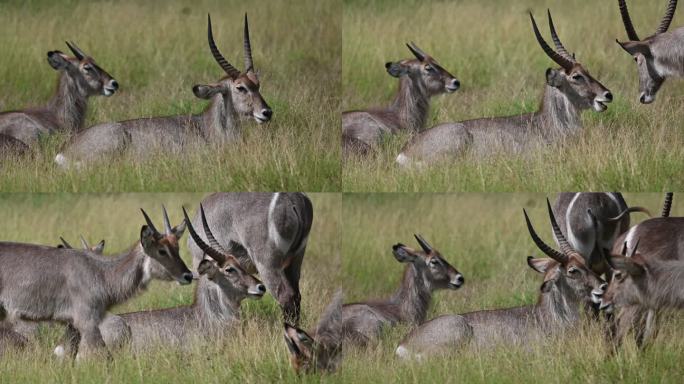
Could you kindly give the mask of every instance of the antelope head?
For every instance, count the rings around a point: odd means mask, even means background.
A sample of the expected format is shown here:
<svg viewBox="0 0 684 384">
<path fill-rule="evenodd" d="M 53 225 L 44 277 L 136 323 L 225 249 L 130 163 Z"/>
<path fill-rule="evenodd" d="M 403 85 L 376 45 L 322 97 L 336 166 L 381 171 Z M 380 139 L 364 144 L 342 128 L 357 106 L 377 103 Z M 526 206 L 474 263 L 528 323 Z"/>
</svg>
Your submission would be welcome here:
<svg viewBox="0 0 684 384">
<path fill-rule="evenodd" d="M 440 289 L 450 289 L 454 290 L 459 288 L 463 285 L 464 281 L 463 275 L 452 266 L 443 258 L 439 251 L 430 246 L 422 236 L 416 234 L 415 237 L 422 249 L 422 251 L 415 250 L 399 243 L 392 247 L 394 256 L 399 262 L 406 263 L 412 263 L 423 276 L 426 282 L 431 288 L 431 290 Z"/>
<path fill-rule="evenodd" d="M 146 254 L 153 260 L 159 263 L 167 272 L 171 277 L 182 285 L 190 284 L 192 281 L 192 274 L 180 257 L 179 252 L 179 240 L 185 229 L 186 221 L 172 228 L 168 216 L 166 209 L 162 205 L 164 226 L 165 232 L 161 233 L 157 230 L 149 217 L 144 210 L 141 210 L 147 224 L 141 228 L 141 244 Z"/>
<path fill-rule="evenodd" d="M 646 104 L 652 103 L 655 99 L 656 94 L 664 82 L 665 77 L 660 71 L 657 65 L 652 49 L 652 43 L 654 37 L 667 31 L 672 20 L 677 4 L 677 0 L 670 0 L 666 12 L 661 21 L 660 25 L 654 34 L 642 40 L 638 36 L 632 23 L 625 0 L 618 0 L 621 15 L 629 40 L 624 42 L 616 41 L 623 49 L 633 57 L 637 65 L 639 80 L 639 99 L 641 103 Z"/>
<path fill-rule="evenodd" d="M 75 81 L 82 92 L 89 96 L 98 95 L 110 96 L 114 94 L 118 88 L 118 82 L 108 73 L 97 65 L 94 59 L 86 54 L 72 42 L 65 42 L 74 55 L 73 57 L 68 56 L 60 51 L 49 51 L 47 54 L 48 62 L 55 70 L 67 72 Z"/>
<path fill-rule="evenodd" d="M 460 86 L 460 81 L 446 70 L 433 58 L 420 49 L 416 44 L 412 42 L 406 45 L 416 58 L 414 59 L 407 59 L 396 62 L 387 62 L 385 65 L 387 72 L 392 76 L 398 78 L 404 76 L 408 76 L 413 80 L 424 85 L 429 95 L 431 96 L 443 93 L 454 93 Z"/>
<path fill-rule="evenodd" d="M 210 99 L 217 94 L 221 94 L 225 97 L 231 97 L 234 108 L 241 117 L 246 119 L 253 118 L 257 123 L 261 124 L 269 121 L 273 115 L 272 111 L 260 93 L 260 84 L 258 76 L 253 64 L 249 34 L 247 15 L 245 13 L 244 26 L 244 53 L 245 69 L 242 73 L 226 60 L 217 47 L 214 41 L 210 16 L 208 16 L 208 41 L 213 57 L 225 72 L 226 76 L 220 79 L 217 83 L 202 85 L 195 85 L 192 92 L 199 98 Z"/>
<path fill-rule="evenodd" d="M 287 323 L 284 324 L 284 337 L 290 356 L 291 365 L 297 374 L 320 371 L 329 372 L 336 370 L 341 358 L 342 346 L 342 293 L 338 292 L 326 309 L 321 317 L 315 330 L 310 334 L 301 329 Z"/>
<path fill-rule="evenodd" d="M 541 287 L 541 292 L 548 292 L 554 285 L 563 289 L 568 290 L 587 304 L 599 304 L 608 285 L 586 265 L 583 257 L 571 246 L 562 233 L 555 219 L 550 203 L 547 198 L 547 206 L 554 233 L 561 247 L 561 252 L 549 246 L 537 235 L 525 210 L 523 210 L 528 230 L 534 242 L 541 251 L 550 258 L 535 258 L 531 256 L 527 259 L 529 267 L 544 275 L 544 281 Z"/>
<path fill-rule="evenodd" d="M 549 28 L 551 33 L 552 39 L 556 47 L 556 52 L 546 43 L 539 30 L 532 14 L 530 16 L 535 36 L 542 49 L 554 62 L 561 67 L 558 69 L 548 68 L 546 72 L 546 80 L 548 85 L 559 90 L 570 99 L 571 103 L 582 109 L 587 109 L 592 108 L 597 112 L 604 112 L 607 108 L 606 103 L 612 102 L 613 97 L 610 91 L 598 81 L 592 77 L 588 71 L 576 60 L 574 54 L 571 55 L 564 47 L 556 32 L 551 16 L 550 11 L 548 11 Z"/>
<path fill-rule="evenodd" d="M 613 274 L 606 293 L 602 299 L 600 309 L 608 313 L 614 312 L 616 306 L 618 307 L 637 304 L 645 302 L 647 289 L 646 287 L 649 270 L 643 257 L 637 252 L 639 241 L 637 240 L 632 250 L 628 254 L 628 249 L 627 242 L 624 243 L 620 254 L 611 254 L 609 262 L 613 269 Z"/>
</svg>

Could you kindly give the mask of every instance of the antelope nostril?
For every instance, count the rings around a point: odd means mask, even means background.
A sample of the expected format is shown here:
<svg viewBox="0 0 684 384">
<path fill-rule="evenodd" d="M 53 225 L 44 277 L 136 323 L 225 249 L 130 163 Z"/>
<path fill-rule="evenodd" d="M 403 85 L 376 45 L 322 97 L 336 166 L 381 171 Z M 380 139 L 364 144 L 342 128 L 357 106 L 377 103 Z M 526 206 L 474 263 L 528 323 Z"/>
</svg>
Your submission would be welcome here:
<svg viewBox="0 0 684 384">
<path fill-rule="evenodd" d="M 265 294 L 266 290 L 266 289 L 264 285 L 263 284 L 259 284 L 257 286 L 257 290 L 260 292 L 264 292 Z"/>
<path fill-rule="evenodd" d="M 640 99 L 639 99 L 641 103 L 645 103 L 646 102 L 646 98 L 645 94 L 642 93 L 640 96 Z"/>
<path fill-rule="evenodd" d="M 271 109 L 265 109 L 260 112 L 266 117 L 270 119 L 273 113 Z"/>
<path fill-rule="evenodd" d="M 460 81 L 456 79 L 455 78 L 452 82 L 452 86 L 456 88 L 459 88 L 460 86 Z"/>
<path fill-rule="evenodd" d="M 116 80 L 112 80 L 110 83 L 110 86 L 116 90 L 119 86 L 118 87 L 118 82 Z"/>
<path fill-rule="evenodd" d="M 613 100 L 613 96 L 612 93 L 608 92 L 606 92 L 604 96 L 605 96 L 606 100 L 611 101 Z"/>
<path fill-rule="evenodd" d="M 182 275 L 182 279 L 186 282 L 189 283 L 191 283 L 193 279 L 193 277 L 192 273 L 185 273 Z"/>
<path fill-rule="evenodd" d="M 604 291 L 606 290 L 608 285 L 607 283 L 603 283 L 604 284 L 601 284 L 600 289 L 602 292 L 606 292 Z"/>
</svg>

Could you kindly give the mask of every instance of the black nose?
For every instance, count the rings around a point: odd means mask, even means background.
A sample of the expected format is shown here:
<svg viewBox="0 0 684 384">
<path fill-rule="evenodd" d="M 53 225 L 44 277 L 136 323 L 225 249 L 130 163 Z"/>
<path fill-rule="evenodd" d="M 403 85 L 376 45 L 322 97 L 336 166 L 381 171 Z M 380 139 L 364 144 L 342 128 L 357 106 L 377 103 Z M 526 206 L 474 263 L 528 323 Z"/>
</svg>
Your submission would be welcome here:
<svg viewBox="0 0 684 384">
<path fill-rule="evenodd" d="M 192 282 L 193 278 L 193 277 L 192 273 L 184 273 L 182 277 L 183 279 L 184 280 L 189 283 Z"/>
<path fill-rule="evenodd" d="M 258 284 L 257 286 L 257 290 L 261 292 L 266 292 L 266 289 L 264 285 L 262 284 Z"/>
<path fill-rule="evenodd" d="M 612 101 L 613 100 L 613 96 L 612 93 L 608 92 L 604 95 L 605 97 L 608 101 Z"/>
<path fill-rule="evenodd" d="M 114 90 L 118 89 L 119 85 L 118 87 L 118 82 L 116 80 L 112 80 L 110 84 L 112 88 L 116 89 Z"/>
<path fill-rule="evenodd" d="M 262 114 L 268 118 L 270 119 L 273 113 L 271 109 L 264 109 L 263 111 L 262 109 Z"/>
<path fill-rule="evenodd" d="M 600 288 L 603 292 L 604 291 L 606 290 L 608 285 L 607 283 L 602 283 L 604 284 L 601 284 Z"/>
<path fill-rule="evenodd" d="M 464 279 L 462 275 L 458 275 L 456 279 L 457 283 L 457 284 L 462 285 L 464 283 Z"/>
<path fill-rule="evenodd" d="M 641 103 L 645 103 L 646 97 L 645 99 L 645 94 L 641 94 L 640 97 L 640 101 Z"/>
<path fill-rule="evenodd" d="M 452 85 L 457 88 L 461 87 L 460 86 L 460 81 L 456 79 L 455 78 L 452 82 Z"/>
</svg>

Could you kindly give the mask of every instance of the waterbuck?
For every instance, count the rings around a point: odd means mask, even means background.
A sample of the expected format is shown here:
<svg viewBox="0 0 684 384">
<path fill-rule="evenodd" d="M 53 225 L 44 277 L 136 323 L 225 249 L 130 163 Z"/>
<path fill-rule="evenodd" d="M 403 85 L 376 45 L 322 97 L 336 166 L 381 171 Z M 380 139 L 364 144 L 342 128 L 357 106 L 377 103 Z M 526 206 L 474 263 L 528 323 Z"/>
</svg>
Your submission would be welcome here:
<svg viewBox="0 0 684 384">
<path fill-rule="evenodd" d="M 46 106 L 15 111 L 11 111 L 0 113 L 0 134 L 11 136 L 30 146 L 36 143 L 39 137 L 57 132 L 75 133 L 81 130 L 85 119 L 88 97 L 98 95 L 112 96 L 118 88 L 118 82 L 95 63 L 94 59 L 86 54 L 72 42 L 65 42 L 75 57 L 70 57 L 59 51 L 51 51 L 47 53 L 47 60 L 51 67 L 60 72 L 57 89 Z"/>
<path fill-rule="evenodd" d="M 650 215 L 647 209 L 640 207 L 628 207 L 621 193 L 601 193 L 582 192 L 578 193 L 559 193 L 555 201 L 553 210 L 561 232 L 575 250 L 584 257 L 586 265 L 597 274 L 602 275 L 610 270 L 604 259 L 604 250 L 611 250 L 617 237 L 629 229 L 630 218 L 629 213 L 634 212 L 644 212 Z M 596 229 L 589 212 L 597 218 Z M 559 239 L 553 234 L 557 245 L 560 246 Z"/>
<path fill-rule="evenodd" d="M 464 282 L 463 276 L 441 256 L 440 252 L 433 248 L 419 235 L 414 235 L 423 251 L 412 249 L 402 244 L 397 244 L 392 247 L 394 257 L 401 263 L 407 263 L 400 286 L 393 295 L 386 299 L 376 300 L 345 304 L 342 309 L 342 315 L 344 338 L 350 342 L 363 345 L 377 338 L 384 328 L 389 328 L 401 323 L 415 325 L 424 323 L 431 301 L 433 291 L 440 289 L 450 289 L 455 290 L 461 287 Z"/>
<path fill-rule="evenodd" d="M 384 135 L 396 134 L 403 131 L 418 132 L 424 128 L 429 112 L 430 98 L 436 95 L 455 92 L 460 86 L 460 82 L 446 70 L 433 58 L 411 42 L 407 46 L 415 58 L 384 64 L 389 75 L 399 79 L 399 87 L 398 91 L 389 107 L 343 112 L 342 116 L 343 144 L 345 153 L 349 151 L 360 152 L 367 152 L 369 148 L 377 144 Z"/>
<path fill-rule="evenodd" d="M 158 150 L 178 152 L 190 144 L 200 144 L 231 142 L 237 141 L 240 135 L 240 119 L 251 118 L 260 124 L 270 121 L 273 112 L 260 93 L 260 82 L 253 64 L 247 18 L 245 14 L 244 25 L 244 42 L 245 70 L 241 73 L 223 57 L 214 41 L 210 17 L 208 17 L 208 41 L 211 52 L 214 58 L 227 75 L 220 79 L 216 83 L 193 86 L 193 92 L 197 98 L 212 100 L 202 114 L 146 118 L 96 125 L 75 136 L 62 152 L 55 157 L 55 162 L 62 167 L 67 167 L 74 162 L 78 164 L 126 151 L 133 152 L 137 158 L 142 158 Z"/>
<path fill-rule="evenodd" d="M 142 226 L 139 241 L 128 252 L 113 258 L 101 256 L 89 251 L 50 247 L 40 245 L 0 242 L 0 314 L 12 323 L 15 319 L 37 321 L 55 321 L 69 324 L 73 349 L 79 358 L 98 351 L 105 345 L 98 327 L 109 308 L 130 298 L 140 290 L 142 281 L 146 281 L 151 260 L 158 262 L 181 284 L 189 284 L 192 280 L 192 275 L 179 256 L 178 240 L 184 229 L 184 223 L 174 228 L 166 225 L 166 234 L 158 232 L 145 212 L 143 212 L 147 225 Z"/>
<path fill-rule="evenodd" d="M 633 57 L 637 65 L 639 80 L 639 101 L 645 105 L 653 102 L 659 89 L 667 78 L 678 77 L 684 77 L 684 26 L 667 32 L 673 17 L 678 0 L 670 0 L 665 14 L 658 28 L 654 34 L 644 39 L 639 38 L 632 23 L 625 0 L 618 0 L 621 15 L 629 40 L 625 42 L 616 41 L 623 49 Z"/>
<path fill-rule="evenodd" d="M 339 365 L 342 355 L 343 342 L 342 331 L 342 306 L 343 296 L 341 291 L 336 293 L 331 302 L 321 316 L 315 329 L 308 333 L 301 329 L 287 323 L 284 324 L 284 336 L 290 355 L 290 362 L 297 374 L 321 371 L 326 372 L 334 372 Z"/>
<path fill-rule="evenodd" d="M 534 341 L 573 329 L 580 322 L 582 313 L 593 303 L 598 303 L 606 287 L 605 282 L 588 268 L 582 256 L 569 246 L 561 234 L 562 243 L 567 245 L 562 251 L 558 251 L 545 244 L 535 231 L 525 211 L 525 218 L 530 235 L 539 249 L 550 258 L 540 258 L 528 257 L 527 262 L 530 267 L 544 276 L 536 304 L 504 309 L 483 310 L 457 315 L 440 316 L 421 325 L 409 333 L 396 350 L 396 355 L 404 359 L 421 358 L 429 354 L 450 352 L 471 342 L 476 348 L 484 348 L 499 344 L 522 344 Z M 552 211 L 549 205 L 549 214 L 554 230 L 560 232 Z"/>
<path fill-rule="evenodd" d="M 550 68 L 546 70 L 546 84 L 540 108 L 536 112 L 506 117 L 483 118 L 454 123 L 441 124 L 420 133 L 404 146 L 396 161 L 401 166 L 421 165 L 444 159 L 457 159 L 469 152 L 478 158 L 484 158 L 501 153 L 523 154 L 548 144 L 560 141 L 581 131 L 582 127 L 581 116 L 582 110 L 592 108 L 597 112 L 603 112 L 613 97 L 610 91 L 592 76 L 565 48 L 558 37 L 549 11 L 548 18 L 552 38 L 556 48 L 556 52 L 548 45 L 539 32 L 534 17 L 530 14 L 534 33 L 538 42 L 546 54 L 562 68 L 556 69 Z"/>
<path fill-rule="evenodd" d="M 301 296 L 299 286 L 300 273 L 313 218 L 313 208 L 308 197 L 302 193 L 215 193 L 203 199 L 192 223 L 201 235 L 209 239 L 209 245 L 224 253 L 234 255 L 245 270 L 251 274 L 258 273 L 260 278 L 281 307 L 286 320 L 297 324 L 299 319 Z M 206 254 L 192 238 L 188 238 L 188 246 L 193 257 L 193 267 L 196 271 L 199 264 Z M 210 236 L 206 226 L 200 227 L 202 214 L 206 216 L 206 220 L 215 236 Z"/>
</svg>

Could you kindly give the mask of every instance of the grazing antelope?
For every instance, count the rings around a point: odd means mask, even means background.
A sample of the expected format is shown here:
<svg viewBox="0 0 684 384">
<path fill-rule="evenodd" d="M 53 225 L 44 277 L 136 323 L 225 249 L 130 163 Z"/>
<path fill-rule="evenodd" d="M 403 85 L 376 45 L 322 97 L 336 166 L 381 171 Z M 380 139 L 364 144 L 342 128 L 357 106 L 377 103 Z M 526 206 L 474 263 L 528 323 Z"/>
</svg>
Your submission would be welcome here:
<svg viewBox="0 0 684 384">
<path fill-rule="evenodd" d="M 403 359 L 420 358 L 428 354 L 449 352 L 468 343 L 472 343 L 475 347 L 490 347 L 497 343 L 512 344 L 522 344 L 570 330 L 580 322 L 582 311 L 587 309 L 593 303 L 598 303 L 606 287 L 605 282 L 588 268 L 582 256 L 567 243 L 560 231 L 549 204 L 549 214 L 554 231 L 560 234 L 561 242 L 564 246 L 558 251 L 545 244 L 535 231 L 525 211 L 524 212 L 528 230 L 537 247 L 550 258 L 528 257 L 527 262 L 530 267 L 544 276 L 537 303 L 532 305 L 503 309 L 484 310 L 457 315 L 440 316 L 421 325 L 409 333 L 396 350 L 396 355 Z"/>
<path fill-rule="evenodd" d="M 339 365 L 342 355 L 343 342 L 342 331 L 342 306 L 343 296 L 341 292 L 337 292 L 331 302 L 321 316 L 315 329 L 308 333 L 292 325 L 285 323 L 284 336 L 290 355 L 290 361 L 297 374 L 306 373 L 311 373 L 319 371 L 332 372 L 336 370 Z"/>
<path fill-rule="evenodd" d="M 250 118 L 261 124 L 270 121 L 273 112 L 260 93 L 260 82 L 253 64 L 247 18 L 245 14 L 244 25 L 244 41 L 245 71 L 240 72 L 224 58 L 214 42 L 210 17 L 208 17 L 208 41 L 211 52 L 214 58 L 227 75 L 215 83 L 193 86 L 193 92 L 197 98 L 212 100 L 202 114 L 144 118 L 119 122 L 99 124 L 88 129 L 73 138 L 64 151 L 56 156 L 55 162 L 62 167 L 67 167 L 73 162 L 81 162 L 93 160 L 125 151 L 131 151 L 138 157 L 144 157 L 157 150 L 178 152 L 188 145 L 197 143 L 204 144 L 215 142 L 232 142 L 238 140 L 240 133 L 240 119 Z"/>
<path fill-rule="evenodd" d="M 406 45 L 416 58 L 386 63 L 385 67 L 389 75 L 399 79 L 399 89 L 393 101 L 389 107 L 343 112 L 342 119 L 344 152 L 362 150 L 366 152 L 368 148 L 377 144 L 383 135 L 396 134 L 403 131 L 418 132 L 424 128 L 429 112 L 430 98 L 439 94 L 455 92 L 460 86 L 460 82 L 446 70 L 433 58 L 418 47 L 413 42 Z"/>
<path fill-rule="evenodd" d="M 542 37 L 537 27 L 534 17 L 530 13 L 533 29 L 538 42 L 546 54 L 562 68 L 557 69 L 549 68 L 546 72 L 546 84 L 540 108 L 537 112 L 506 117 L 483 118 L 455 123 L 444 123 L 423 131 L 406 144 L 396 159 L 397 164 L 404 166 L 424 164 L 448 158 L 456 159 L 470 152 L 479 158 L 483 158 L 500 153 L 510 153 L 523 154 L 537 147 L 559 141 L 576 134 L 582 129 L 581 112 L 592 107 L 596 112 L 603 112 L 613 97 L 610 91 L 592 76 L 565 48 L 558 37 L 549 11 L 548 16 L 551 35 L 557 51 L 553 50 Z"/>
<path fill-rule="evenodd" d="M 105 245 L 105 240 L 101 240 L 101 241 L 92 247 L 81 234 L 80 239 L 83 250 L 87 250 L 101 255 L 103 253 Z M 56 247 L 61 248 L 73 249 L 73 247 L 62 237 L 60 237 L 61 244 Z M 165 221 L 168 219 L 167 215 L 164 208 Z"/>
<path fill-rule="evenodd" d="M 629 213 L 636 212 L 644 212 L 650 215 L 647 209 L 640 207 L 629 207 L 620 193 L 593 193 L 581 192 L 579 193 L 559 193 L 554 204 L 554 210 L 561 232 L 575 250 L 584 257 L 586 265 L 598 275 L 608 272 L 609 268 L 604 259 L 604 250 L 611 250 L 618 236 L 625 232 L 629 229 L 630 218 Z M 589 211 L 597 218 L 597 228 L 595 228 Z M 560 246 L 559 239 L 554 235 L 555 243 Z"/>
<path fill-rule="evenodd" d="M 224 253 L 234 255 L 244 269 L 251 274 L 258 273 L 260 278 L 282 308 L 285 320 L 297 324 L 299 319 L 301 296 L 299 286 L 300 273 L 313 218 L 313 208 L 308 197 L 302 193 L 215 193 L 203 199 L 192 222 L 201 235 L 209 239 L 209 245 Z M 206 254 L 195 242 L 193 238 L 188 238 L 188 246 L 193 258 L 193 269 L 196 270 Z M 200 229 L 201 215 L 205 215 L 208 225 L 212 227 L 215 236 L 209 236 L 208 226 Z"/>
<path fill-rule="evenodd" d="M 60 72 L 57 89 L 46 106 L 42 107 L 0 113 L 0 133 L 17 139 L 29 146 L 35 144 L 39 137 L 57 132 L 75 133 L 81 130 L 84 122 L 87 109 L 87 101 L 90 96 L 101 95 L 110 96 L 114 94 L 118 88 L 118 82 L 95 63 L 94 59 L 86 54 L 73 43 L 66 42 L 75 57 L 70 57 L 59 51 L 51 51 L 47 53 L 48 62 L 52 68 Z"/>
<path fill-rule="evenodd" d="M 0 313 L 12 323 L 14 319 L 37 321 L 55 321 L 69 324 L 67 328 L 71 333 L 70 341 L 77 357 L 86 356 L 105 346 L 98 326 L 109 308 L 130 298 L 140 290 L 142 281 L 149 280 L 150 260 L 155 260 L 162 265 L 175 280 L 182 284 L 189 284 L 192 280 L 192 275 L 179 256 L 178 240 L 184 229 L 184 223 L 172 229 L 165 219 L 166 233 L 158 232 L 145 212 L 143 212 L 147 224 L 141 227 L 140 241 L 133 246 L 130 251 L 114 258 L 105 257 L 86 251 L 27 244 L 0 242 Z"/>
<path fill-rule="evenodd" d="M 684 77 L 684 26 L 667 33 L 675 11 L 677 0 L 670 0 L 666 11 L 656 32 L 652 35 L 644 39 L 639 38 L 632 23 L 625 0 L 618 0 L 621 15 L 629 40 L 625 42 L 616 41 L 623 49 L 633 57 L 637 65 L 639 80 L 639 101 L 643 104 L 648 104 L 653 102 L 659 89 L 667 78 L 678 77 Z"/>
<path fill-rule="evenodd" d="M 455 290 L 461 287 L 464 282 L 463 276 L 441 256 L 440 252 L 433 248 L 419 235 L 414 235 L 423 250 L 418 251 L 401 244 L 397 244 L 392 247 L 394 256 L 400 263 L 407 263 L 400 286 L 392 296 L 386 299 L 345 304 L 342 309 L 343 328 L 345 340 L 362 345 L 377 338 L 383 329 L 402 323 L 417 325 L 424 322 L 432 297 L 433 291 L 440 289 L 450 289 Z"/>
</svg>

